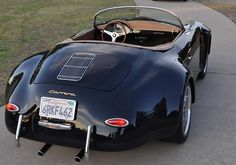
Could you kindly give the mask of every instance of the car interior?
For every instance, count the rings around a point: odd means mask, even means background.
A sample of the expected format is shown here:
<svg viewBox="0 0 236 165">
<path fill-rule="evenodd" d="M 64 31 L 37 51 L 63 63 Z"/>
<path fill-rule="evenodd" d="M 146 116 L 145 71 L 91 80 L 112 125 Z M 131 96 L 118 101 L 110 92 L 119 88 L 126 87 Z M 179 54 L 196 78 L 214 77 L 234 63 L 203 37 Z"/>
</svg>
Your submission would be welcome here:
<svg viewBox="0 0 236 165">
<path fill-rule="evenodd" d="M 76 34 L 71 39 L 75 41 L 83 40 L 104 41 L 117 42 L 147 47 L 153 47 L 165 44 L 171 43 L 178 37 L 182 30 L 180 27 L 162 22 L 153 21 L 137 18 L 139 19 L 128 20 L 130 21 L 122 20 L 113 20 L 108 22 L 104 24 L 98 25 L 91 29 L 85 32 Z"/>
</svg>

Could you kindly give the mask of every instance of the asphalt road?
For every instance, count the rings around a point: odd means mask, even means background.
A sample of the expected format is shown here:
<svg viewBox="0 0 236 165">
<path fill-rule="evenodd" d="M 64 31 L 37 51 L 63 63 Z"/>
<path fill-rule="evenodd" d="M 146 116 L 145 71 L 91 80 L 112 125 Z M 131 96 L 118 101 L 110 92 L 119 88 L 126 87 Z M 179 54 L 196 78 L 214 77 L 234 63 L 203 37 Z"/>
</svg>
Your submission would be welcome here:
<svg viewBox="0 0 236 165">
<path fill-rule="evenodd" d="M 211 28 L 213 34 L 212 51 L 209 60 L 209 68 L 207 77 L 202 81 L 197 82 L 197 90 L 196 102 L 193 106 L 193 112 L 191 130 L 188 141 L 183 144 L 176 144 L 154 141 L 148 143 L 140 147 L 128 151 L 118 152 L 106 152 L 90 151 L 90 162 L 83 161 L 81 164 L 98 165 L 115 165 L 122 164 L 137 165 L 141 164 L 150 165 L 220 165 L 235 165 L 236 163 L 236 107 L 236 25 L 227 18 L 221 14 L 196 2 L 173 2 L 160 1 L 162 2 L 147 0 L 136 0 L 138 5 L 145 5 L 162 7 L 171 10 L 185 20 L 189 18 L 203 22 Z M 75 164 L 73 159 L 78 151 L 77 149 L 55 146 L 47 153 L 45 157 L 38 157 L 37 152 L 43 143 L 33 142 L 25 139 L 21 139 L 22 148 L 15 148 L 14 136 L 6 130 L 4 122 L 4 113 L 2 109 L 0 112 L 0 165 L 10 165 L 14 164 L 21 165 L 30 164 L 39 165 L 43 164 L 58 165 L 62 164 L 64 165 Z"/>
</svg>

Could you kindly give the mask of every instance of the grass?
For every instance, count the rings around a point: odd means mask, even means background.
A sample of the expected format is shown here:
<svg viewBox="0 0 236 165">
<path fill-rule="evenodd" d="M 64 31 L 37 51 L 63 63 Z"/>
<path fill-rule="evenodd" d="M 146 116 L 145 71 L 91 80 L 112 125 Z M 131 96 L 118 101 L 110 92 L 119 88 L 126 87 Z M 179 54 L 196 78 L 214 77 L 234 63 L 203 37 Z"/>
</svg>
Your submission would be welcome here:
<svg viewBox="0 0 236 165">
<path fill-rule="evenodd" d="M 23 0 L 19 1 L 11 0 L 0 0 L 0 51 L 0 104 L 3 104 L 4 100 L 4 94 L 7 78 L 15 66 L 26 57 L 43 50 L 47 50 L 53 47 L 57 43 L 69 37 L 85 28 L 92 27 L 92 19 L 95 13 L 99 10 L 108 7 L 124 5 L 134 5 L 133 0 L 101 0 L 97 1 L 91 0 L 41 0 L 34 1 L 30 0 Z"/>
</svg>

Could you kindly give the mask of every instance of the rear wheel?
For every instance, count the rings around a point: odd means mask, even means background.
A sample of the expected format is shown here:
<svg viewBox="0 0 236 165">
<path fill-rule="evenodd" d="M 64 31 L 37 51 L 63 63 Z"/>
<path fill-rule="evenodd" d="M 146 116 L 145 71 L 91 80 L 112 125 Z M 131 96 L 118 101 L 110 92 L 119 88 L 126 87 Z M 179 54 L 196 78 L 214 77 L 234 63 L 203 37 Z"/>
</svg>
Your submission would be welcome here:
<svg viewBox="0 0 236 165">
<path fill-rule="evenodd" d="M 184 92 L 184 96 L 182 100 L 182 107 L 180 111 L 180 119 L 178 125 L 178 126 L 176 133 L 171 137 L 163 140 L 166 141 L 181 143 L 184 143 L 187 139 L 189 133 L 191 121 L 191 116 L 192 98 L 192 92 L 189 82 L 188 84 L 185 88 Z"/>
<path fill-rule="evenodd" d="M 206 76 L 208 67 L 208 56 L 206 46 L 204 42 L 203 37 L 201 37 L 200 44 L 200 71 L 198 75 L 198 78 L 201 79 L 202 79 Z"/>
<path fill-rule="evenodd" d="M 208 55 L 206 55 L 204 62 L 202 66 L 201 70 L 198 75 L 198 78 L 202 79 L 206 76 L 208 67 Z"/>
</svg>

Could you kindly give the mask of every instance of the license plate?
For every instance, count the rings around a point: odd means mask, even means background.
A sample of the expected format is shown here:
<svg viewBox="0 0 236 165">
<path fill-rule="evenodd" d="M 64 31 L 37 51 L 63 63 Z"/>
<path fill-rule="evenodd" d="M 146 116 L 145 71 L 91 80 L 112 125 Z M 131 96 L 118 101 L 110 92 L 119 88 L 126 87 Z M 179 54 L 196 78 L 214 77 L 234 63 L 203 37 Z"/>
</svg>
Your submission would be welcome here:
<svg viewBox="0 0 236 165">
<path fill-rule="evenodd" d="M 42 97 L 41 100 L 40 105 L 40 109 L 39 114 L 41 117 L 45 117 L 58 119 L 67 120 L 74 120 L 76 107 L 76 101 L 74 100 L 62 99 L 46 97 Z"/>
</svg>

